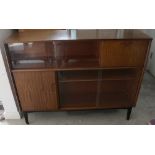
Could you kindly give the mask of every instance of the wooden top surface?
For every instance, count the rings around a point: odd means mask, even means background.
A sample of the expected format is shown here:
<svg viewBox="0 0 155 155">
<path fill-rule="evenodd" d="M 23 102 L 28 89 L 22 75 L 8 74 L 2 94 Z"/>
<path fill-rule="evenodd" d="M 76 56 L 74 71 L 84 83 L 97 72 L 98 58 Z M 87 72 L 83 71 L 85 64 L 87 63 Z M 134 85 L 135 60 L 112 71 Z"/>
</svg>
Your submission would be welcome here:
<svg viewBox="0 0 155 155">
<path fill-rule="evenodd" d="M 8 43 L 28 42 L 35 41 L 41 41 L 60 40 L 80 40 L 99 39 L 153 39 L 147 35 L 139 30 L 135 30 L 129 29 L 131 30 L 123 29 L 105 29 L 93 31 L 90 36 L 90 34 L 88 30 L 81 30 L 82 33 L 78 33 L 78 30 L 48 30 L 50 29 L 43 30 L 37 30 L 21 32 L 16 32 L 8 38 L 5 42 Z"/>
</svg>

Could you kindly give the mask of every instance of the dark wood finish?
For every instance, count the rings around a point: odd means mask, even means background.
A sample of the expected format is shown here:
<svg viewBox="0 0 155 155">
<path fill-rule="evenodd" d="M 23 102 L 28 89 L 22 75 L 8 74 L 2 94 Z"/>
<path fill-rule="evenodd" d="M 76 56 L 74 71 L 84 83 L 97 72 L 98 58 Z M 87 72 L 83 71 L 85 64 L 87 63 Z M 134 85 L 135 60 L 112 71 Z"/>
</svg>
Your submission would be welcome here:
<svg viewBox="0 0 155 155">
<path fill-rule="evenodd" d="M 93 38 L 80 38 L 80 36 L 72 36 L 72 32 L 68 32 L 67 30 L 37 30 L 35 31 L 30 31 L 17 33 L 10 37 L 6 42 L 7 56 L 10 68 L 12 72 L 20 104 L 25 115 L 26 122 L 28 123 L 27 112 L 38 111 L 50 111 L 94 109 L 109 109 L 113 108 L 128 109 L 127 116 L 128 120 L 130 116 L 132 107 L 136 106 L 136 104 L 142 80 L 146 65 L 151 43 L 151 38 L 148 36 L 137 30 L 103 30 L 101 35 L 99 29 Z"/>
<path fill-rule="evenodd" d="M 114 40 L 116 41 L 110 40 L 105 40 L 107 41 L 103 41 L 100 45 L 100 52 L 101 56 L 100 58 L 101 66 L 104 67 L 121 67 L 123 66 L 130 67 L 134 66 L 139 67 L 143 67 L 147 52 L 146 53 L 149 43 L 149 41 L 145 40 Z"/>
<path fill-rule="evenodd" d="M 23 113 L 25 120 L 26 124 L 29 124 L 28 115 L 28 113 L 26 112 Z"/>
<path fill-rule="evenodd" d="M 59 75 L 59 82 L 69 82 L 84 81 L 97 81 L 98 79 L 98 70 L 80 70 L 74 71 L 76 70 L 72 70 L 70 71 L 60 71 L 58 75 Z"/>
<path fill-rule="evenodd" d="M 89 59 L 87 60 L 92 59 L 98 59 L 98 53 L 95 51 L 98 51 L 98 42 L 93 40 L 80 40 L 76 41 L 54 41 L 54 44 L 57 52 L 56 55 L 58 59 L 59 57 L 63 59 L 63 61 L 66 60 L 66 61 L 70 59 Z"/>
<path fill-rule="evenodd" d="M 39 60 L 44 62 L 42 63 L 46 63 L 50 60 L 54 60 L 54 47 L 51 41 L 50 43 L 48 42 L 28 42 L 26 43 L 10 43 L 9 42 L 8 47 L 10 54 L 11 57 L 13 62 L 13 65 L 18 63 L 18 61 L 27 60 L 27 61 L 30 60 Z M 41 63 L 40 61 L 39 65 Z"/>
<path fill-rule="evenodd" d="M 95 35 L 90 38 L 91 37 L 85 36 L 85 37 L 77 35 L 75 30 L 69 30 L 71 31 L 65 30 L 42 30 L 28 31 L 20 33 L 15 33 L 7 39 L 6 38 L 6 43 L 16 43 L 36 41 L 42 41 L 57 40 L 61 41 L 66 40 L 86 40 L 91 39 L 95 40 L 112 39 L 133 39 L 151 39 L 149 36 L 143 33 L 139 30 L 130 30 L 124 29 L 126 30 L 117 29 L 115 30 L 107 29 L 105 30 L 99 30 L 103 32 L 101 33 L 98 32 L 100 31 L 96 31 Z"/>
<path fill-rule="evenodd" d="M 130 118 L 131 113 L 132 111 L 132 107 L 131 107 L 127 109 L 127 120 L 131 119 Z"/>
<path fill-rule="evenodd" d="M 61 83 L 59 84 L 60 96 L 60 108 L 79 108 L 96 107 L 96 103 L 97 85 L 97 81 L 76 81 L 78 82 Z"/>
<path fill-rule="evenodd" d="M 123 80 L 105 80 L 100 82 L 100 87 L 99 100 L 98 107 L 105 108 L 121 108 L 126 107 L 126 108 L 130 106 L 131 107 L 134 101 L 133 100 L 133 94 L 135 95 L 137 88 L 137 81 L 135 80 L 126 80 L 121 79 Z"/>
<path fill-rule="evenodd" d="M 21 102 L 22 110 L 25 111 L 37 111 L 44 110 L 42 111 L 49 110 L 54 110 L 58 108 L 57 103 L 57 93 L 55 81 L 55 76 L 54 72 L 48 71 L 35 71 L 31 70 L 33 71 L 21 71 L 13 72 L 13 74 L 15 81 L 18 94 L 20 102 Z"/>
<path fill-rule="evenodd" d="M 102 75 L 101 79 L 104 80 L 131 80 L 139 77 L 141 72 L 141 69 L 137 68 L 121 68 L 123 69 L 119 68 L 115 69 L 117 68 L 113 69 L 103 69 L 101 75 L 102 73 Z"/>
</svg>

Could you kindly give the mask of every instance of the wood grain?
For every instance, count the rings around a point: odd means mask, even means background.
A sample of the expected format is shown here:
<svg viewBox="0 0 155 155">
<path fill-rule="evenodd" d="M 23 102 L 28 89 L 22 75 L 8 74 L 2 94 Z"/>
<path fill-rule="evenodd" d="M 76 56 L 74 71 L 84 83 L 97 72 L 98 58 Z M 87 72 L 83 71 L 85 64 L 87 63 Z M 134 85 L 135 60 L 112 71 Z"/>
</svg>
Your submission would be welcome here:
<svg viewBox="0 0 155 155">
<path fill-rule="evenodd" d="M 55 76 L 54 72 L 48 71 L 32 71 L 34 70 L 30 71 L 24 72 L 26 71 L 13 72 L 14 79 L 15 81 L 18 94 L 19 98 L 22 108 L 23 111 L 40 111 L 53 110 L 57 109 L 58 105 L 57 104 L 57 91 L 55 81 Z"/>
<path fill-rule="evenodd" d="M 72 31 L 68 30 L 63 30 L 47 29 L 43 30 L 43 29 L 41 30 L 27 31 L 18 33 L 18 32 L 15 33 L 8 38 L 5 42 L 8 43 L 15 43 L 35 41 L 44 41 L 57 40 L 61 41 L 68 40 L 76 40 L 74 41 L 83 40 L 88 40 L 86 39 L 93 40 L 112 39 L 151 39 L 150 37 L 141 31 L 139 30 L 115 29 L 104 29 L 98 30 L 96 31 L 96 35 L 91 36 L 93 37 L 87 37 L 90 35 L 86 35 L 84 38 L 83 35 L 76 35 L 76 34 L 75 30 Z M 75 35 L 72 35 L 72 32 L 75 33 Z"/>
<path fill-rule="evenodd" d="M 147 60 L 151 41 L 150 37 L 136 30 L 108 30 L 102 31 L 102 35 L 97 34 L 95 38 L 72 38 L 66 30 L 39 30 L 34 32 L 30 31 L 13 35 L 8 41 L 9 46 L 7 56 L 10 68 L 13 74 L 17 93 L 23 111 L 40 111 L 65 110 L 88 109 L 124 108 L 130 108 L 136 105 L 137 98 L 139 93 L 143 75 Z M 32 64 L 27 62 L 25 63 L 13 63 L 13 59 L 20 60 L 47 59 L 48 64 L 44 63 Z M 19 44 L 22 44 L 23 50 L 20 50 Z"/>
<path fill-rule="evenodd" d="M 147 50 L 149 43 L 149 41 L 145 40 L 104 40 L 100 45 L 100 62 L 102 67 L 120 67 L 125 66 L 132 67 L 130 66 L 142 67 L 144 66 L 144 62 L 146 57 Z"/>
</svg>

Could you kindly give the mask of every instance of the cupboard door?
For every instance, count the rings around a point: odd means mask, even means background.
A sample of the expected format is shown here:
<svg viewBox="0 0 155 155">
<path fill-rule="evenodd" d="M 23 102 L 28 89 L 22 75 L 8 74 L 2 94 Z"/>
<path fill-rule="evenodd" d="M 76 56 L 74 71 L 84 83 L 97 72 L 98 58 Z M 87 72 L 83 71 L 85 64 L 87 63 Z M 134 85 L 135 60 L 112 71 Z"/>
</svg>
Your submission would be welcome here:
<svg viewBox="0 0 155 155">
<path fill-rule="evenodd" d="M 145 40 L 106 40 L 100 43 L 100 56 L 101 60 L 100 61 L 102 67 L 122 67 L 137 66 L 142 67 L 144 64 L 148 47 L 149 41 Z"/>
<path fill-rule="evenodd" d="M 51 71 L 43 71 L 37 70 L 35 71 L 14 71 L 13 74 L 16 86 L 17 91 L 19 98 L 23 111 L 37 111 L 52 110 L 57 109 L 57 94 L 55 80 L 55 73 Z"/>
</svg>

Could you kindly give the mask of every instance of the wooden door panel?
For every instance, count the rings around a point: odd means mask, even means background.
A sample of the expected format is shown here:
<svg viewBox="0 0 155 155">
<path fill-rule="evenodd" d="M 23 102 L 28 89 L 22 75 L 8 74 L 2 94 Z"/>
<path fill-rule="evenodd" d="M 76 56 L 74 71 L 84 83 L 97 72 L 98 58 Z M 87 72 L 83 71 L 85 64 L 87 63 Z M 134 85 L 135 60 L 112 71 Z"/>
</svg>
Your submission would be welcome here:
<svg viewBox="0 0 155 155">
<path fill-rule="evenodd" d="M 141 67 L 144 66 L 144 62 L 145 60 L 148 47 L 149 41 L 145 40 L 106 40 L 100 43 L 100 58 L 101 58 L 100 62 L 102 67 L 124 67 L 137 66 Z"/>
<path fill-rule="evenodd" d="M 55 76 L 54 72 L 50 71 L 14 71 L 13 74 L 17 90 L 19 98 L 23 111 L 37 111 L 52 110 L 57 109 L 57 94 L 55 82 Z"/>
</svg>

